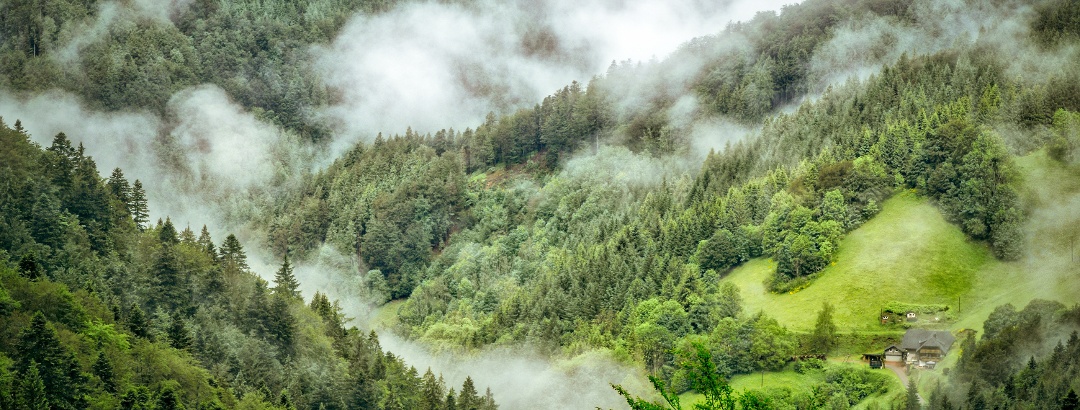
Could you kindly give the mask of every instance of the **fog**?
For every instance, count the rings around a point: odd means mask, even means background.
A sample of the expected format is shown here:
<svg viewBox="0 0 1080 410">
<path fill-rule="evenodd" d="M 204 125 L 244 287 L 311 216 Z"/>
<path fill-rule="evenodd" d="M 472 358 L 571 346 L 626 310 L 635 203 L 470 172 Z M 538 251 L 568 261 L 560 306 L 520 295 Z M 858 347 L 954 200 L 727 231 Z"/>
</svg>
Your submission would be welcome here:
<svg viewBox="0 0 1080 410">
<path fill-rule="evenodd" d="M 411 3 L 374 17 L 355 15 L 331 44 L 312 46 L 317 71 L 336 96 L 332 104 L 317 111 L 317 118 L 333 127 L 335 143 L 325 153 L 246 111 L 217 86 L 203 85 L 182 90 L 171 97 L 163 117 L 147 111 L 98 112 L 70 93 L 54 91 L 28 96 L 0 90 L 0 113 L 9 125 L 19 118 L 37 143 L 47 147 L 56 133 L 65 132 L 74 143 L 83 143 L 103 175 L 120 166 L 130 180 L 140 179 L 146 188 L 152 219 L 170 216 L 179 227 L 206 225 L 218 243 L 230 232 L 236 233 L 247 248 L 253 270 L 269 281 L 281 262 L 270 256 L 262 234 L 247 223 L 264 204 L 306 172 L 359 141 L 369 140 L 378 132 L 402 132 L 408 125 L 423 133 L 449 127 L 475 127 L 489 111 L 504 112 L 538 103 L 543 97 L 575 80 L 583 83 L 605 72 L 612 61 L 663 59 L 689 38 L 721 32 L 729 21 L 747 20 L 760 9 L 775 9 L 786 0 L 710 2 L 691 0 L 628 2 L 613 0 L 582 4 L 566 0 L 549 0 L 539 2 Z M 458 387 L 469 374 L 480 388 L 490 387 L 502 408 L 541 408 L 622 407 L 624 402 L 607 383 L 622 383 L 639 395 L 651 392 L 640 369 L 618 363 L 602 351 L 570 358 L 550 358 L 531 346 L 504 346 L 467 355 L 429 352 L 424 346 L 383 331 L 383 346 L 422 371 L 428 367 L 445 376 L 448 385 Z M 365 300 L 356 261 L 326 247 L 310 262 L 300 263 L 294 269 L 306 298 L 319 291 L 339 301 L 354 325 L 369 329 L 372 305 Z M 96 19 L 71 28 L 66 45 L 55 57 L 64 63 L 77 64 L 80 51 L 114 24 L 136 18 L 166 19 L 190 2 L 136 1 L 101 3 Z M 635 162 L 575 162 L 574 170 L 602 166 L 650 185 L 663 176 L 686 173 L 688 164 L 662 163 L 621 151 L 611 157 Z M 625 167 L 635 163 L 656 170 L 645 175 Z M 686 118 L 692 117 L 695 102 L 687 101 Z M 653 82 L 630 90 L 643 91 L 662 83 Z M 718 124 L 695 128 L 704 133 Z"/>
<path fill-rule="evenodd" d="M 381 15 L 354 17 L 330 45 L 314 47 L 318 67 L 326 85 L 338 95 L 337 101 L 319 114 L 338 133 L 340 146 L 346 147 L 358 140 L 371 140 L 377 132 L 402 131 L 406 125 L 422 133 L 449 127 L 461 129 L 478 125 L 489 111 L 501 113 L 538 103 L 543 97 L 573 81 L 587 83 L 591 77 L 604 73 L 613 61 L 663 59 L 688 39 L 721 32 L 729 22 L 747 20 L 760 10 L 773 10 L 793 1 L 780 0 L 715 2 L 692 0 L 624 2 L 616 0 L 583 3 L 570 0 L 518 1 L 505 2 L 485 1 L 470 4 L 425 2 L 408 4 Z"/>
</svg>

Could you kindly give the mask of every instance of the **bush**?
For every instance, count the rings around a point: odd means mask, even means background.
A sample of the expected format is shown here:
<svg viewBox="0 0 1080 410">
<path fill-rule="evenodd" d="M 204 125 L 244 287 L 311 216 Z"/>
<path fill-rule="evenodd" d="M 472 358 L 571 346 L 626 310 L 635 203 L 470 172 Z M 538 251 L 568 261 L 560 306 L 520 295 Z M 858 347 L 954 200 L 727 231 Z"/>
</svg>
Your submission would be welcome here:
<svg viewBox="0 0 1080 410">
<path fill-rule="evenodd" d="M 808 358 L 801 360 L 795 362 L 794 368 L 795 372 L 800 374 L 804 374 L 815 370 L 819 370 L 824 368 L 824 361 L 816 358 Z"/>
</svg>

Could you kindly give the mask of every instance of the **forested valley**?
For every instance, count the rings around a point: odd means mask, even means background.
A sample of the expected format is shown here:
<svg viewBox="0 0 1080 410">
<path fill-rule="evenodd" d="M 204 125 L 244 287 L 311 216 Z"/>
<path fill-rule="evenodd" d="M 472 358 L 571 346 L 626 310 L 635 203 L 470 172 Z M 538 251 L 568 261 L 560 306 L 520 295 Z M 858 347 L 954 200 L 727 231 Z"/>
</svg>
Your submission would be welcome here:
<svg viewBox="0 0 1080 410">
<path fill-rule="evenodd" d="M 613 61 L 604 72 L 571 82 L 536 101 L 499 100 L 483 120 L 463 128 L 413 129 L 407 122 L 352 142 L 329 109 L 351 98 L 316 56 L 355 20 L 366 22 L 408 7 L 458 7 L 478 13 L 493 4 L 478 2 L 440 4 L 315 0 L 284 3 L 198 0 L 158 8 L 140 1 L 10 0 L 0 5 L 0 90 L 18 102 L 65 91 L 91 111 L 159 117 L 148 154 L 164 168 L 103 171 L 73 128 L 50 136 L 0 110 L 0 409 L 351 408 L 410 409 L 581 408 L 607 407 L 744 409 L 775 408 L 1077 408 L 1080 385 L 1080 268 L 1075 257 L 1080 208 L 1080 9 L 1074 0 L 988 1 L 805 0 L 687 41 L 662 59 Z M 213 137 L 199 137 L 180 155 L 177 129 L 192 129 L 176 106 L 192 90 L 217 90 L 255 123 L 286 141 L 265 152 L 293 152 L 249 172 L 269 178 L 192 171 L 182 160 L 215 152 Z M 468 358 L 501 349 L 537 355 L 576 376 L 558 381 L 570 398 L 506 383 L 499 370 L 468 367 L 473 377 L 447 378 L 379 341 L 389 333 L 395 346 L 418 346 L 434 355 Z M 919 327 L 952 332 L 957 340 L 936 368 L 871 369 L 859 358 L 901 343 L 906 330 Z M 188 170 L 169 201 L 199 203 L 185 223 L 151 208 L 153 189 L 178 168 Z M 555 34 L 529 31 L 518 46 L 545 61 L 571 60 Z M 607 377 L 587 370 L 615 363 L 626 377 L 596 380 L 602 388 L 586 394 L 570 380 Z M 485 98 L 505 92 L 514 81 L 463 79 L 470 90 Z M 907 313 L 919 323 L 888 322 L 884 315 Z M 915 245 L 893 231 L 897 225 L 916 233 Z"/>
</svg>

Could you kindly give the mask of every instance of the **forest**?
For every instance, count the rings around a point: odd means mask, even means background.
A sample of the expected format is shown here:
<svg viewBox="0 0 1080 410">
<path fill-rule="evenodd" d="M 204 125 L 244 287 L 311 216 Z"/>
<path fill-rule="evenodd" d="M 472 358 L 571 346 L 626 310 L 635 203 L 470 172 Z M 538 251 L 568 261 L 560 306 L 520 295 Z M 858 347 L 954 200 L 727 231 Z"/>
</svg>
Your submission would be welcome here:
<svg viewBox="0 0 1080 410">
<path fill-rule="evenodd" d="M 162 164 L 175 160 L 176 96 L 209 83 L 259 123 L 288 137 L 301 163 L 215 200 L 194 228 L 151 208 L 152 201 L 203 202 L 207 196 L 181 190 L 157 199 L 161 173 L 99 166 L 75 128 L 47 136 L 0 110 L 0 409 L 234 409 L 399 409 L 592 408 L 612 402 L 527 402 L 488 373 L 444 379 L 439 368 L 423 368 L 379 342 L 387 333 L 439 354 L 465 358 L 500 348 L 536 351 L 555 365 L 598 355 L 628 368 L 644 383 L 600 379 L 605 397 L 633 409 L 884 408 L 1077 408 L 1080 307 L 1075 253 L 1080 146 L 1080 9 L 1070 0 L 937 2 L 808 0 L 691 38 L 662 59 L 613 61 L 604 72 L 570 82 L 536 101 L 493 107 L 482 121 L 463 128 L 377 130 L 365 140 L 346 142 L 324 110 L 347 99 L 315 55 L 359 17 L 370 19 L 421 3 L 322 0 L 274 2 L 196 0 L 160 9 L 139 1 L 13 0 L 0 4 L 0 92 L 26 99 L 58 90 L 76 96 L 88 110 L 109 113 L 137 112 L 161 119 L 154 154 Z M 930 283 L 915 283 L 874 271 L 916 296 L 864 306 L 836 297 L 804 303 L 785 298 L 826 286 L 858 259 L 847 252 L 898 198 L 928 203 L 980 261 L 941 260 L 932 245 L 899 261 L 943 272 Z M 955 352 L 935 370 L 909 369 L 910 383 L 899 382 L 892 372 L 850 365 L 850 358 L 897 343 L 908 326 L 875 323 L 885 308 L 941 315 L 930 326 L 957 334 Z M 799 377 L 807 388 L 764 386 L 772 377 Z M 378 326 L 352 307 L 365 304 L 384 319 Z M 997 271 L 1007 271 L 1017 289 L 993 284 Z M 761 308 L 764 297 L 800 312 Z M 455 7 L 482 11 L 491 4 L 465 1 Z M 934 294 L 911 291 L 932 286 L 948 289 Z M 950 27 L 953 20 L 973 21 L 974 27 Z M 743 277 L 764 270 L 750 287 Z"/>
</svg>

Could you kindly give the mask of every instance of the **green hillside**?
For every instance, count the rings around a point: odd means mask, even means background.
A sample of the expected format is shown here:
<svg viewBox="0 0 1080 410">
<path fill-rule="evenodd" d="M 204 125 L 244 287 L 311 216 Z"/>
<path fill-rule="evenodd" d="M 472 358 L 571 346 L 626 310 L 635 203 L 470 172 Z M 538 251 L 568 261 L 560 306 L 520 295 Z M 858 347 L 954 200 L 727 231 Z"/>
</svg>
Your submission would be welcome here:
<svg viewBox="0 0 1080 410">
<path fill-rule="evenodd" d="M 755 259 L 734 270 L 722 280 L 739 285 L 747 312 L 764 311 L 792 329 L 810 331 L 822 302 L 827 300 L 836 307 L 835 318 L 841 331 L 862 331 L 885 330 L 876 320 L 880 307 L 891 301 L 919 304 L 946 304 L 953 316 L 950 328 L 956 330 L 966 328 L 979 329 L 993 307 L 1007 303 L 1020 307 L 1035 298 L 1057 300 L 1067 304 L 1074 301 L 1068 296 L 1080 294 L 1080 265 L 1068 266 L 1069 227 L 1070 223 L 1052 224 L 1041 215 L 1065 215 L 1061 222 L 1076 220 L 1078 211 L 1061 206 L 1080 192 L 1080 171 L 1048 160 L 1044 153 L 1040 152 L 1017 159 L 1017 163 L 1026 187 L 1022 195 L 1034 208 L 1026 230 L 1030 248 L 1048 250 L 1047 254 L 1014 262 L 1003 262 L 994 258 L 987 247 L 966 237 L 957 226 L 950 224 L 928 199 L 906 190 L 883 203 L 881 213 L 844 238 L 832 265 L 823 270 L 821 276 L 805 289 L 787 294 L 768 293 L 763 282 L 772 275 L 774 264 L 770 259 Z"/>
</svg>

